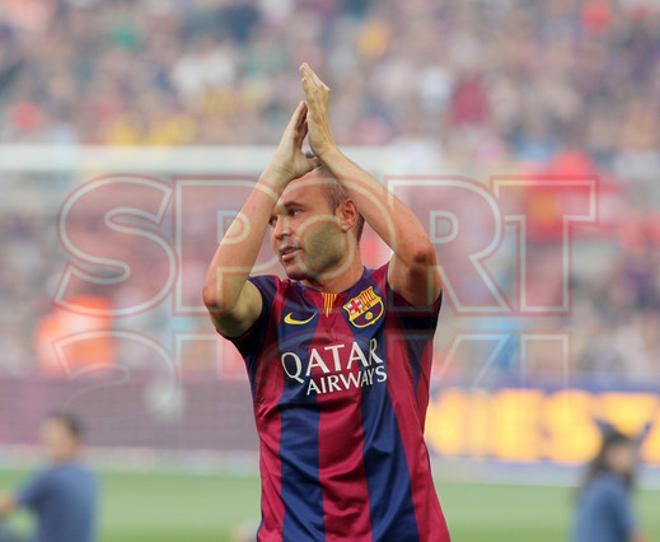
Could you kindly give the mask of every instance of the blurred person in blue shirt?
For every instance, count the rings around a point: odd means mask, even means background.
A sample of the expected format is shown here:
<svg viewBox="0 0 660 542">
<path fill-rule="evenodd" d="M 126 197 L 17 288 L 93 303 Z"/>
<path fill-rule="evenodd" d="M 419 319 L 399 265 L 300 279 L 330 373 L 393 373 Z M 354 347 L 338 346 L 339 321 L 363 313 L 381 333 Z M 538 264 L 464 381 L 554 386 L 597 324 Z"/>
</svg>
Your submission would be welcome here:
<svg viewBox="0 0 660 542">
<path fill-rule="evenodd" d="M 602 427 L 603 438 L 600 450 L 593 460 L 588 465 L 585 479 L 577 499 L 577 508 L 573 526 L 571 542 L 644 542 L 648 540 L 640 531 L 632 510 L 631 493 L 634 484 L 638 455 L 639 439 L 629 437 L 610 427 Z"/>
<path fill-rule="evenodd" d="M 67 413 L 56 413 L 49 416 L 43 423 L 41 429 L 41 439 L 50 465 L 31 477 L 14 493 L 0 496 L 0 521 L 16 510 L 22 508 L 29 510 L 37 518 L 37 529 L 30 542 L 92 542 L 95 538 L 95 522 L 97 509 L 98 487 L 96 476 L 81 462 L 83 429 L 78 419 Z M 21 540 L 0 525 L 0 542 Z"/>
</svg>

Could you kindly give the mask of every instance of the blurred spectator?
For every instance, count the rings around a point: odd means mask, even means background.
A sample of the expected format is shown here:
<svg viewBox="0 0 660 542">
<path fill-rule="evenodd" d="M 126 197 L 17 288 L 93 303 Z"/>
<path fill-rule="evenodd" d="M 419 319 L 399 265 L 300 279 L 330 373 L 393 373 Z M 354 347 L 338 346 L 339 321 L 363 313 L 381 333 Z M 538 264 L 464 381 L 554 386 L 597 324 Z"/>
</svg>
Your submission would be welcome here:
<svg viewBox="0 0 660 542">
<path fill-rule="evenodd" d="M 110 329 L 111 320 L 108 316 L 97 316 L 55 307 L 50 313 L 42 318 L 36 330 L 36 351 L 40 374 L 55 378 L 72 378 L 94 371 L 103 371 L 112 367 L 116 359 L 114 344 Z M 77 296 L 69 301 L 76 307 L 83 307 L 87 310 L 107 315 L 110 308 L 109 304 L 105 299 L 93 296 Z"/>
<path fill-rule="evenodd" d="M 600 164 L 609 168 L 621 154 L 655 151 L 660 147 L 660 54 L 660 12 L 656 2 L 604 0 L 517 2 L 414 1 L 401 8 L 399 3 L 366 1 L 346 4 L 320 1 L 274 2 L 268 0 L 99 2 L 94 0 L 54 0 L 47 2 L 6 1 L 0 17 L 0 142 L 65 142 L 132 144 L 170 144 L 273 143 L 279 132 L 279 122 L 299 97 L 293 73 L 303 58 L 318 68 L 339 97 L 334 110 L 342 144 L 388 143 L 408 134 L 438 142 L 438 127 L 450 137 L 467 137 L 466 129 L 485 130 L 516 159 L 543 163 L 579 138 L 582 149 Z"/>
<path fill-rule="evenodd" d="M 98 491 L 98 483 L 95 475 L 82 463 L 83 429 L 79 420 L 69 413 L 55 413 L 48 417 L 41 426 L 41 439 L 49 464 L 46 468 L 33 475 L 13 494 L 0 494 L 0 520 L 20 508 L 28 509 L 37 519 L 37 528 L 33 540 L 41 542 L 93 542 L 95 538 Z M 12 542 L 16 540 L 7 533 L 0 532 L 0 536 L 7 536 L 3 541 Z"/>
<path fill-rule="evenodd" d="M 581 488 L 577 503 L 576 514 L 570 542 L 643 542 L 647 539 L 641 532 L 633 513 L 631 492 L 633 488 L 637 463 L 637 450 L 639 443 L 635 440 L 609 427 L 604 435 L 600 450 L 588 466 L 585 480 Z"/>
</svg>

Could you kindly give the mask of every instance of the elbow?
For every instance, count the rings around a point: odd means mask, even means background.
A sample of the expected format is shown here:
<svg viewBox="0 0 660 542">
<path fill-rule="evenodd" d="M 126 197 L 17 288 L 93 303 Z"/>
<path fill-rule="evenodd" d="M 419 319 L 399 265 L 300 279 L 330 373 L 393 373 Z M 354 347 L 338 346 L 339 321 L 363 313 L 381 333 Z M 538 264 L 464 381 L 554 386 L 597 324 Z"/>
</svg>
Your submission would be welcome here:
<svg viewBox="0 0 660 542">
<path fill-rule="evenodd" d="M 222 304 L 220 298 L 217 293 L 215 286 L 210 284 L 206 283 L 203 288 L 202 293 L 202 297 L 204 305 L 210 310 L 217 311 L 221 310 L 221 306 Z"/>
<path fill-rule="evenodd" d="M 416 244 L 412 247 L 411 256 L 411 261 L 414 267 L 425 267 L 434 266 L 436 263 L 436 256 L 435 249 L 432 243 L 428 241 Z"/>
</svg>

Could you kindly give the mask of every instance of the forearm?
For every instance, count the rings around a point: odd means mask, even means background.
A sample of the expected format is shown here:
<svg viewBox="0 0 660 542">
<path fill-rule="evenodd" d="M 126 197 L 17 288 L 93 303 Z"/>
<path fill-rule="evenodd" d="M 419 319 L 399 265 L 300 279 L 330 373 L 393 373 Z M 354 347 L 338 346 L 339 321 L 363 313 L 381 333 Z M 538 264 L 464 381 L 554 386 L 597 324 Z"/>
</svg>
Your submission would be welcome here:
<svg viewBox="0 0 660 542">
<path fill-rule="evenodd" d="M 206 306 L 220 312 L 229 311 L 235 306 L 249 274 L 256 261 L 273 208 L 287 181 L 282 174 L 267 168 L 262 175 L 223 238 L 217 249 L 209 266 L 204 285 L 203 296 Z"/>
<path fill-rule="evenodd" d="M 335 145 L 320 155 L 321 160 L 347 191 L 365 220 L 393 251 L 399 260 L 407 266 L 412 266 L 418 263 L 434 265 L 434 250 L 426 232 L 416 215 L 401 201 L 359 166 L 346 157 Z"/>
</svg>

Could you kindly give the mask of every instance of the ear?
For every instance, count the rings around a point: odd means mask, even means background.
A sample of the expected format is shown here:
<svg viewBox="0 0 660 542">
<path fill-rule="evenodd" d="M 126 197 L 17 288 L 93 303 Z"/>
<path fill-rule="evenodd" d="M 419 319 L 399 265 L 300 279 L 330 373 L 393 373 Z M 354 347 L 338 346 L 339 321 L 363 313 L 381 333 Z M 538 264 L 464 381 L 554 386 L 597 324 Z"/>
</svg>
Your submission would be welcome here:
<svg viewBox="0 0 660 542">
<path fill-rule="evenodd" d="M 352 199 L 348 198 L 339 205 L 337 210 L 338 218 L 340 222 L 342 231 L 347 232 L 356 226 L 359 217 L 359 213 L 355 204 Z"/>
</svg>

